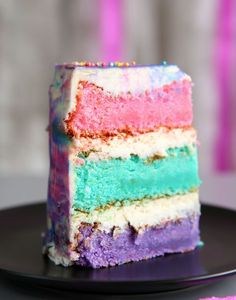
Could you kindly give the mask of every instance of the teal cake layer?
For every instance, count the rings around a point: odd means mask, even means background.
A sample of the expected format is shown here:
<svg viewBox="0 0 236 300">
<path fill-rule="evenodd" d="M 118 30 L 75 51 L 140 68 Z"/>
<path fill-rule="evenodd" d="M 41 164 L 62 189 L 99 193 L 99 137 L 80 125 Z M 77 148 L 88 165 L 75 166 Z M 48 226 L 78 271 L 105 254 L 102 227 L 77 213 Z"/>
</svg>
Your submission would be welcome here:
<svg viewBox="0 0 236 300">
<path fill-rule="evenodd" d="M 192 189 L 197 188 L 200 183 L 198 175 L 197 158 L 197 149 L 191 151 L 186 147 L 182 148 L 174 148 L 168 150 L 168 157 L 159 159 L 143 159 L 137 156 L 133 156 L 127 159 L 115 159 L 94 161 L 84 158 L 85 162 L 84 165 L 74 166 L 75 183 L 74 208 L 86 211 L 89 211 L 115 201 L 133 200 L 140 199 L 147 197 L 158 197 L 180 193 L 185 193 Z"/>
</svg>

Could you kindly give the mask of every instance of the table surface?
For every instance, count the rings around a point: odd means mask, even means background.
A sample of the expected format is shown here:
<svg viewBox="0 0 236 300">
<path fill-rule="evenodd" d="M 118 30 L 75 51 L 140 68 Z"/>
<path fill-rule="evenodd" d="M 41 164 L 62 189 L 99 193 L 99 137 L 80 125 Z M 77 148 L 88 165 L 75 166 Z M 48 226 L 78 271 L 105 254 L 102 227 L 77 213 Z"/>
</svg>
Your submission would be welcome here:
<svg viewBox="0 0 236 300">
<path fill-rule="evenodd" d="M 122 299 L 139 300 L 143 299 L 178 300 L 182 299 L 195 300 L 203 297 L 216 296 L 236 295 L 236 276 L 229 277 L 221 281 L 197 288 L 162 294 L 136 295 L 102 295 L 80 294 L 78 292 L 60 291 L 51 289 L 41 288 L 36 286 L 24 285 L 7 278 L 0 274 L 0 299 L 15 299 L 19 300 L 24 299 L 89 299 Z M 0 193 L 1 197 L 0 204 L 0 209 L 28 203 L 34 203 L 46 199 L 47 181 L 47 177 L 21 177 L 8 178 L 4 177 L 0 177 Z M 236 210 L 236 203 L 235 199 L 236 189 L 236 174 L 230 174 L 223 176 L 203 176 L 204 183 L 201 188 L 201 198 L 202 202 L 230 208 Z"/>
</svg>

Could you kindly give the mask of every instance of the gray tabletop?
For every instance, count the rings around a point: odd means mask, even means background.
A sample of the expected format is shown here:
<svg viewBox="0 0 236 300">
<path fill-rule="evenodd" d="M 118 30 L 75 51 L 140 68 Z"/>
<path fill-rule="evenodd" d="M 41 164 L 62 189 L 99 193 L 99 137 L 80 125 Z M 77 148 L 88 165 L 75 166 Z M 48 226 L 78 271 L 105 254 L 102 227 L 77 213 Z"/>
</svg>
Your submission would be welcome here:
<svg viewBox="0 0 236 300">
<path fill-rule="evenodd" d="M 138 300 L 145 299 L 158 299 L 169 300 L 174 299 L 178 300 L 181 299 L 196 300 L 203 297 L 216 296 L 236 295 L 236 276 L 229 277 L 221 281 L 197 288 L 179 291 L 174 293 L 143 295 L 111 295 L 107 296 L 103 295 L 99 295 L 79 294 L 74 292 L 53 290 L 41 288 L 27 284 L 25 285 L 6 278 L 0 275 L 0 299 L 73 299 L 133 299 Z M 0 208 L 10 207 L 27 203 L 34 203 L 46 199 L 47 181 L 47 177 L 20 177 L 0 178 Z M 202 176 L 204 183 L 201 189 L 201 196 L 202 202 L 213 204 L 230 208 L 236 210 L 236 203 L 235 199 L 236 189 L 236 175 L 230 174 L 226 176 Z"/>
</svg>

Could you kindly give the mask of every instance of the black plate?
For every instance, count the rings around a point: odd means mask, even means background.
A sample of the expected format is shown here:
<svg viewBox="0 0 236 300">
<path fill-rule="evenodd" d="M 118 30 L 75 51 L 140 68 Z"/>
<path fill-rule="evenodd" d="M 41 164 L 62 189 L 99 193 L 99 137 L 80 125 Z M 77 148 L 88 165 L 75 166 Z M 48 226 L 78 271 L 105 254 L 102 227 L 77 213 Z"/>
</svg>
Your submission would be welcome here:
<svg viewBox="0 0 236 300">
<path fill-rule="evenodd" d="M 41 234 L 45 228 L 46 208 L 44 202 L 39 204 L 31 205 L 0 211 L 0 234 L 1 238 L 0 249 L 0 268 L 2 272 L 24 281 L 28 280 L 37 284 L 51 287 L 73 289 L 98 293 L 144 293 L 159 292 L 175 290 L 208 283 L 214 280 L 236 273 L 236 241 L 235 237 L 236 227 L 236 212 L 211 206 L 202 206 L 201 228 L 202 236 L 205 245 L 196 249 L 195 251 L 183 254 L 174 254 L 135 263 L 131 263 L 120 266 L 110 268 L 95 270 L 78 267 L 65 268 L 54 264 L 46 258 L 41 255 Z"/>
</svg>

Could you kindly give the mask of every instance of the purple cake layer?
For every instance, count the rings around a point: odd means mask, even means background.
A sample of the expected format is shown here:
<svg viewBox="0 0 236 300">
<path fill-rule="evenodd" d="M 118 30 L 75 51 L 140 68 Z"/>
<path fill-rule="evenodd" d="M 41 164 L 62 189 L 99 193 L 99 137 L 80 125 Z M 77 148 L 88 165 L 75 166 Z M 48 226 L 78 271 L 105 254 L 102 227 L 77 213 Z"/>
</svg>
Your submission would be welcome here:
<svg viewBox="0 0 236 300">
<path fill-rule="evenodd" d="M 116 234 L 114 231 L 109 233 L 103 232 L 89 224 L 85 224 L 79 228 L 78 240 L 78 244 L 74 249 L 79 255 L 79 259 L 73 263 L 80 265 L 96 268 L 111 266 L 117 265 L 132 261 L 137 261 L 163 255 L 167 253 L 186 252 L 194 249 L 199 241 L 199 216 L 195 216 L 179 220 L 175 222 L 169 222 L 162 227 L 148 227 L 141 232 L 137 232 L 130 226 L 126 231 Z"/>
</svg>

